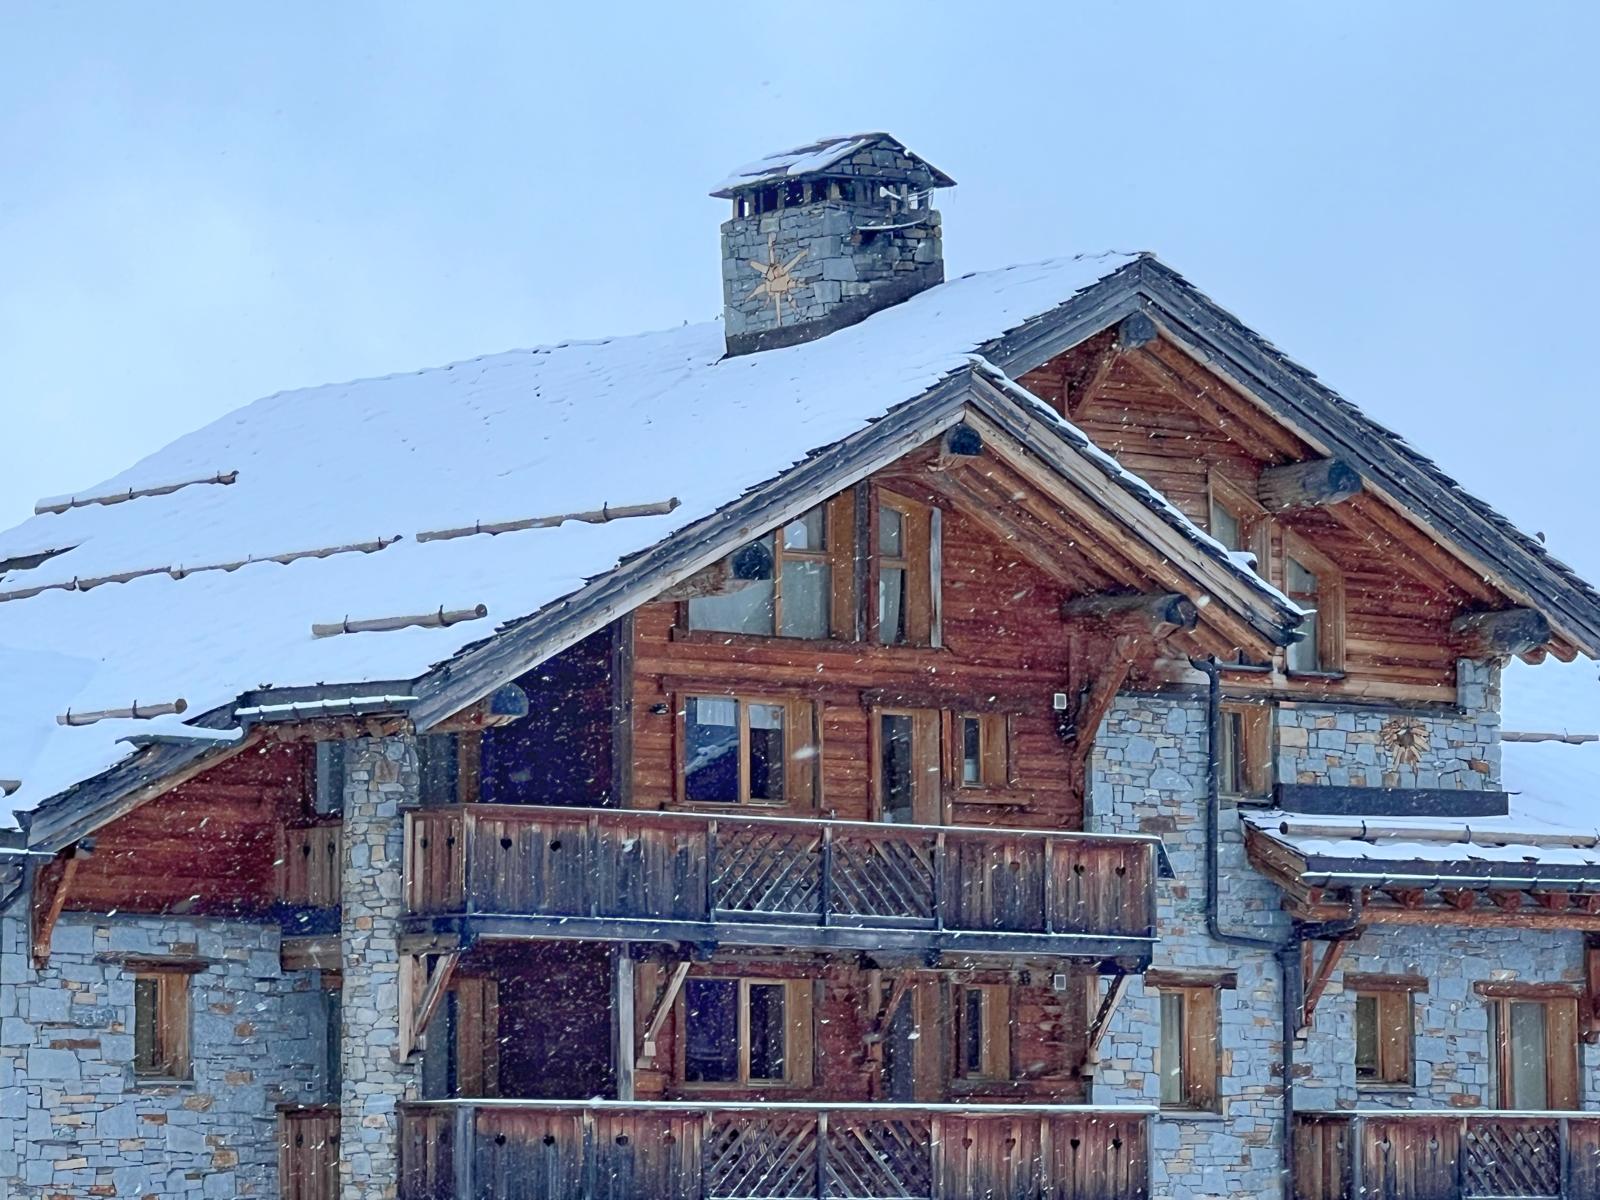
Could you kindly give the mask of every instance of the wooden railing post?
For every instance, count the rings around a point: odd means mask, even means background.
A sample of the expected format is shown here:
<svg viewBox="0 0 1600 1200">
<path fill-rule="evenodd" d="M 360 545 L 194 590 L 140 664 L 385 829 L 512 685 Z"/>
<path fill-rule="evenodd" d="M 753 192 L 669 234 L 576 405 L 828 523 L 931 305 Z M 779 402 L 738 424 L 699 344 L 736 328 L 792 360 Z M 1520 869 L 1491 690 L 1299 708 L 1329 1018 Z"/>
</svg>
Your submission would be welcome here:
<svg viewBox="0 0 1600 1200">
<path fill-rule="evenodd" d="M 822 830 L 821 847 L 821 861 L 819 899 L 819 910 L 820 922 L 824 927 L 830 924 L 832 901 L 833 851 L 833 825 L 824 823 Z"/>
<path fill-rule="evenodd" d="M 1364 1151 L 1365 1119 L 1359 1116 L 1351 1118 L 1349 1126 L 1349 1153 L 1347 1177 L 1349 1181 L 1350 1200 L 1363 1200 L 1365 1194 L 1364 1173 Z"/>
<path fill-rule="evenodd" d="M 1046 837 L 1043 844 L 1043 859 L 1042 898 L 1045 933 L 1054 933 L 1056 929 L 1055 901 L 1056 897 L 1055 874 L 1055 838 Z"/>
<path fill-rule="evenodd" d="M 453 1130 L 452 1166 L 454 1193 L 455 1197 L 472 1197 L 476 1195 L 474 1174 L 476 1142 L 475 1133 L 475 1107 L 464 1105 L 457 1108 L 454 1113 Z"/>
<path fill-rule="evenodd" d="M 933 912 L 935 928 L 942 931 L 946 928 L 945 896 L 946 890 L 946 833 L 941 830 L 935 834 L 933 866 Z"/>
<path fill-rule="evenodd" d="M 460 844 L 457 848 L 461 865 L 462 908 L 465 914 L 471 915 L 476 908 L 475 872 L 473 868 L 474 848 L 477 835 L 477 818 L 470 806 L 462 806 L 460 813 L 459 838 Z M 446 819 L 439 822 L 448 830 L 450 822 Z"/>
<path fill-rule="evenodd" d="M 717 900 L 715 880 L 717 868 L 717 842 L 718 822 L 713 819 L 706 824 L 705 869 L 705 918 L 708 922 L 714 918 L 717 907 Z"/>
<path fill-rule="evenodd" d="M 826 1112 L 821 1112 L 816 1116 L 815 1195 L 818 1200 L 824 1200 L 828 1197 L 827 1176 L 827 1160 L 828 1116 Z"/>
</svg>

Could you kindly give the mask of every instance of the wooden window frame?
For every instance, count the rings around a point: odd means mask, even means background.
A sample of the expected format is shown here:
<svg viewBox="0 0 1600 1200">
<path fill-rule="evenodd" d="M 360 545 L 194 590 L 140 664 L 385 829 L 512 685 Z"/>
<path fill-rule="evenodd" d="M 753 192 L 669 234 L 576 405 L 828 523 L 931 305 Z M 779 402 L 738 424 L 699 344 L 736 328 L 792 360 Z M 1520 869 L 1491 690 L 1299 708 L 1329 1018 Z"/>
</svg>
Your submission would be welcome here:
<svg viewBox="0 0 1600 1200">
<path fill-rule="evenodd" d="M 1511 1109 L 1511 1067 L 1510 1006 L 1519 1003 L 1541 1004 L 1545 1009 L 1545 1049 L 1546 1099 L 1542 1108 L 1556 1110 L 1578 1109 L 1582 1104 L 1581 1025 L 1582 990 L 1580 985 L 1497 982 L 1477 983 L 1476 988 L 1489 1010 L 1488 1035 L 1492 1066 L 1493 1105 L 1500 1110 Z"/>
<path fill-rule="evenodd" d="M 956 799 L 979 800 L 979 796 L 969 794 L 1010 788 L 1014 783 L 1011 722 L 1009 713 L 956 711 L 947 714 L 947 744 L 950 748 L 947 778 L 956 789 L 969 795 L 957 795 Z M 977 722 L 979 738 L 978 779 L 971 781 L 966 778 L 966 731 L 968 722 Z"/>
<path fill-rule="evenodd" d="M 1273 770 L 1272 755 L 1272 713 L 1266 705 L 1247 701 L 1225 700 L 1221 707 L 1222 728 L 1224 743 L 1219 749 L 1219 765 L 1222 774 L 1221 789 L 1224 795 L 1243 800 L 1263 799 L 1270 794 Z M 1231 746 L 1237 753 L 1237 769 L 1230 772 L 1231 764 L 1226 753 Z M 1236 718 L 1238 722 L 1238 732 L 1230 732 L 1230 722 Z M 1229 773 L 1237 775 L 1229 788 Z"/>
<path fill-rule="evenodd" d="M 855 543 L 854 495 L 849 490 L 812 506 L 751 542 L 766 542 L 773 560 L 773 616 L 771 632 L 754 633 L 703 628 L 692 623 L 691 601 L 682 601 L 678 624 L 685 632 L 721 638 L 780 638 L 788 642 L 855 641 Z M 825 564 L 829 570 L 827 593 L 827 631 L 821 638 L 783 634 L 783 567 L 787 560 Z M 796 550 L 785 547 L 785 528 L 818 509 L 823 513 L 823 550 Z"/>
<path fill-rule="evenodd" d="M 966 1085 L 1010 1082 L 1014 1076 L 1012 1057 L 1011 1028 L 1013 1018 L 1014 992 L 1010 984 L 959 982 L 952 987 L 953 1011 L 951 1023 L 954 1039 L 951 1057 L 953 1082 Z M 975 1070 L 965 1062 L 965 1049 L 968 1032 L 968 998 L 974 992 L 980 997 L 981 1025 L 979 1040 L 981 1062 Z"/>
<path fill-rule="evenodd" d="M 419 746 L 427 738 L 429 747 L 428 755 L 441 754 L 441 763 L 453 758 L 450 787 L 447 794 L 428 793 L 421 795 L 421 803 L 430 806 L 442 806 L 477 802 L 481 796 L 482 730 L 463 730 L 463 731 L 427 734 L 418 738 Z M 424 770 L 424 763 L 419 753 L 419 786 L 424 786 L 426 781 L 420 778 Z"/>
<path fill-rule="evenodd" d="M 1215 513 L 1220 508 L 1240 525 L 1241 541 L 1246 544 L 1239 548 L 1252 554 L 1257 558 L 1256 572 L 1264 578 L 1268 578 L 1271 566 L 1271 535 L 1272 521 L 1269 513 L 1244 487 L 1214 469 L 1208 473 L 1208 508 L 1207 531 L 1215 537 Z"/>
<path fill-rule="evenodd" d="M 690 973 L 689 981 L 727 981 L 739 984 L 736 1011 L 738 1051 L 738 1079 L 724 1082 L 692 1081 L 687 1080 L 688 1009 L 687 988 L 682 989 L 675 1002 L 678 1036 L 676 1040 L 676 1084 L 685 1093 L 740 1091 L 755 1089 L 804 1089 L 813 1085 L 815 1060 L 814 981 L 808 978 L 739 975 L 735 972 L 712 971 Z M 784 990 L 785 1045 L 784 1050 L 785 1075 L 782 1080 L 750 1079 L 749 993 L 752 986 L 782 986 Z"/>
<path fill-rule="evenodd" d="M 820 784 L 821 734 L 816 703 L 809 698 L 691 685 L 675 696 L 676 729 L 674 763 L 674 788 L 676 804 L 685 808 L 715 812 L 802 810 L 809 811 L 820 809 Z M 689 800 L 687 785 L 687 708 L 691 699 L 730 700 L 738 705 L 739 737 L 739 799 L 732 801 Z M 781 801 L 749 799 L 749 738 L 748 705 L 775 706 L 784 709 L 784 794 Z"/>
<path fill-rule="evenodd" d="M 1415 1087 L 1416 994 L 1427 992 L 1427 980 L 1408 976 L 1365 975 L 1345 972 L 1344 989 L 1353 994 L 1356 1007 L 1352 1019 L 1358 1022 L 1360 1000 L 1370 997 L 1375 1003 L 1377 1024 L 1375 1035 L 1378 1058 L 1376 1076 L 1362 1079 L 1357 1064 L 1357 1089 L 1372 1090 L 1410 1089 Z M 1387 1030 L 1401 1029 L 1400 1037 L 1387 1036 Z M 1352 1037 L 1352 1051 L 1356 1039 Z"/>
<path fill-rule="evenodd" d="M 936 648 L 942 645 L 942 512 L 938 507 L 874 486 L 868 493 L 869 512 L 868 531 L 869 592 L 867 641 L 888 648 Z M 885 568 L 905 570 L 906 585 L 902 601 L 905 611 L 905 641 L 884 642 L 881 624 L 881 580 Z M 885 507 L 895 510 L 902 518 L 902 554 L 888 559 L 880 549 L 880 513 Z"/>
<path fill-rule="evenodd" d="M 199 968 L 149 965 L 132 966 L 135 989 L 133 1019 L 130 1026 L 135 1034 L 133 1073 L 136 1084 L 152 1084 L 189 1081 L 193 1078 L 191 978 Z M 137 1042 L 140 1023 L 140 996 L 142 984 L 153 984 L 155 1009 L 150 1018 L 153 1024 L 155 1062 L 149 1067 L 140 1067 Z"/>
<path fill-rule="evenodd" d="M 1343 573 L 1334 562 L 1293 531 L 1285 528 L 1281 531 L 1282 553 L 1275 571 L 1277 586 L 1293 600 L 1304 595 L 1289 590 L 1287 579 L 1289 560 L 1293 559 L 1317 579 L 1317 589 L 1314 607 L 1317 613 L 1318 667 L 1310 671 L 1289 668 L 1289 650 L 1282 651 L 1285 674 L 1295 677 L 1339 676 L 1345 674 L 1346 654 L 1345 583 Z"/>
<path fill-rule="evenodd" d="M 913 813 L 920 806 L 932 810 L 933 820 L 912 824 L 945 824 L 947 819 L 946 792 L 944 785 L 948 770 L 944 762 L 944 737 L 945 713 L 938 709 L 905 707 L 890 705 L 869 707 L 869 735 L 871 819 L 880 822 L 885 820 L 885 790 L 883 776 L 883 751 L 882 722 L 884 717 L 895 716 L 907 717 L 912 721 L 914 786 Z M 933 788 L 932 796 L 915 788 L 918 780 L 924 788 Z M 917 745 L 919 739 L 925 743 L 930 737 L 934 745 Z"/>
<path fill-rule="evenodd" d="M 1221 1063 L 1218 1043 L 1221 1021 L 1221 983 L 1162 983 L 1154 989 L 1158 996 L 1180 996 L 1182 1021 L 1182 1041 L 1179 1073 L 1185 1099 L 1180 1102 L 1161 1102 L 1162 1110 L 1174 1112 L 1220 1112 L 1220 1091 Z M 1162 1057 L 1166 1047 L 1161 1044 L 1159 1030 L 1164 1024 L 1158 1013 L 1158 1039 L 1155 1068 L 1159 1079 L 1165 1073 Z"/>
</svg>

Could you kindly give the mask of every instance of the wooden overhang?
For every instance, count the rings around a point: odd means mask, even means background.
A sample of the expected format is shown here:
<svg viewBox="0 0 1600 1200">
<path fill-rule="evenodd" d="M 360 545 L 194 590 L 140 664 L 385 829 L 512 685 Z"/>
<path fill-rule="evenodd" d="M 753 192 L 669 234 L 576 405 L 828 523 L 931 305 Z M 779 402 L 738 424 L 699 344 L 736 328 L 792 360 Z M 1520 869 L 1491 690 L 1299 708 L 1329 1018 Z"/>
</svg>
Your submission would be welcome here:
<svg viewBox="0 0 1600 1200">
<path fill-rule="evenodd" d="M 1372 852 L 1346 855 L 1308 852 L 1287 836 L 1246 821 L 1246 852 L 1252 864 L 1283 891 L 1286 907 L 1296 919 L 1314 923 L 1358 920 L 1364 925 L 1458 925 L 1600 931 L 1600 865 L 1539 861 L 1540 845 L 1522 846 L 1515 833 L 1496 834 L 1497 842 L 1480 842 L 1483 852 L 1499 857 L 1474 856 L 1470 847 L 1423 858 L 1407 853 L 1383 854 L 1383 843 L 1410 846 L 1421 840 L 1401 829 L 1387 829 L 1382 837 L 1368 839 Z M 1526 849 L 1526 859 L 1505 858 L 1506 847 Z M 1588 839 L 1585 848 L 1592 849 L 1597 839 Z"/>
<path fill-rule="evenodd" d="M 1600 658 L 1600 594 L 1532 537 L 1520 531 L 1395 434 L 1368 417 L 1152 256 L 1142 256 L 1053 310 L 1032 319 L 981 349 L 982 354 L 1010 376 L 1021 377 L 1081 346 L 1085 352 L 1056 400 L 1070 414 L 1073 387 L 1087 395 L 1097 371 L 1102 379 L 1117 356 L 1135 358 L 1143 369 L 1172 374 L 1175 387 L 1188 386 L 1195 365 L 1224 383 L 1229 396 L 1195 396 L 1239 429 L 1235 400 L 1269 416 L 1276 431 L 1259 448 L 1260 456 L 1284 465 L 1309 456 L 1326 463 L 1321 480 L 1309 465 L 1301 478 L 1271 480 L 1267 500 L 1287 503 L 1309 486 L 1339 516 L 1372 524 L 1413 553 L 1416 569 L 1459 586 L 1484 610 L 1521 609 L 1541 614 L 1551 629 L 1545 644 L 1526 650 L 1515 644 L 1508 652 L 1536 661 L 1546 653 L 1568 661 L 1579 653 Z M 1478 631 L 1462 629 L 1463 653 L 1469 656 Z M 1345 472 L 1359 476 L 1358 489 Z"/>
</svg>

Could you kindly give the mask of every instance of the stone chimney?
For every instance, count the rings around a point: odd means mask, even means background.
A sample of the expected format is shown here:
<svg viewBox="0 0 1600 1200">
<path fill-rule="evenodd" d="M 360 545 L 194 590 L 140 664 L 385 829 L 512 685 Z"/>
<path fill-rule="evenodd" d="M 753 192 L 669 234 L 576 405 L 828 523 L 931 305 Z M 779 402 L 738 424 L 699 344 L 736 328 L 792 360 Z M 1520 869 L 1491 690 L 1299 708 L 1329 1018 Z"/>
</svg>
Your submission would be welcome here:
<svg viewBox="0 0 1600 1200">
<path fill-rule="evenodd" d="M 869 133 L 823 140 L 764 158 L 738 171 L 711 194 L 732 200 L 733 216 L 721 228 L 726 346 L 731 356 L 817 339 L 944 281 L 939 215 L 930 205 L 933 189 L 954 185 L 952 179 L 912 153 L 888 134 Z"/>
</svg>

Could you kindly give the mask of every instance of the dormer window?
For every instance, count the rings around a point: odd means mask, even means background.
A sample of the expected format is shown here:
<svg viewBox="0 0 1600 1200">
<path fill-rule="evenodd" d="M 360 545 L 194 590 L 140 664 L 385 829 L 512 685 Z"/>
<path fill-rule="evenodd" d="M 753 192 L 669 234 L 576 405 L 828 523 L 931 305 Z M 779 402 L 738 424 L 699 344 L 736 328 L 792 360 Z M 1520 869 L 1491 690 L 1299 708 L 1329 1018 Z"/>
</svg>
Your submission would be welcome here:
<svg viewBox="0 0 1600 1200">
<path fill-rule="evenodd" d="M 1343 629 L 1343 580 L 1336 566 L 1293 534 L 1285 530 L 1282 591 L 1308 614 L 1301 626 L 1302 639 L 1286 648 L 1286 668 L 1292 674 L 1334 674 L 1344 669 Z"/>
</svg>

